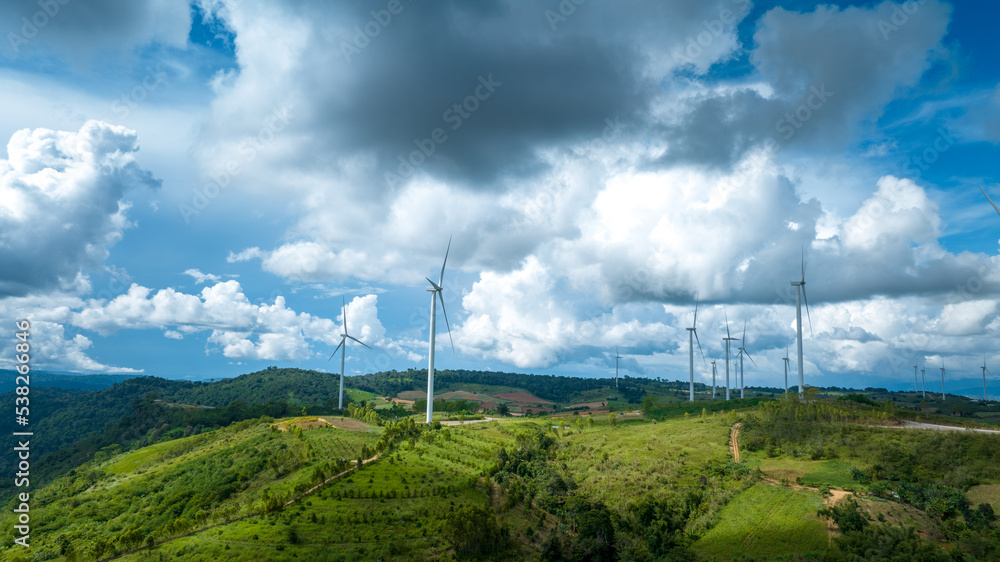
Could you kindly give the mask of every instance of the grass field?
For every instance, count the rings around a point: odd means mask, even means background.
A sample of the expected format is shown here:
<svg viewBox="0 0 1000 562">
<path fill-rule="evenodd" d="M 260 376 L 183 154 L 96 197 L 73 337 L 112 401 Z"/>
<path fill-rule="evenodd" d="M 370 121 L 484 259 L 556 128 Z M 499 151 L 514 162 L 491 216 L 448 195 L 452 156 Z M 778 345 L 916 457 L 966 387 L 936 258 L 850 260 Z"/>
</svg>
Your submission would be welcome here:
<svg viewBox="0 0 1000 562">
<path fill-rule="evenodd" d="M 804 554 L 826 550 L 828 543 L 827 523 L 815 514 L 822 506 L 822 501 L 818 494 L 759 483 L 741 493 L 721 510 L 719 523 L 694 544 L 694 551 L 703 558 L 726 560 L 735 556 L 758 557 L 768 559 L 780 555 Z"/>
</svg>

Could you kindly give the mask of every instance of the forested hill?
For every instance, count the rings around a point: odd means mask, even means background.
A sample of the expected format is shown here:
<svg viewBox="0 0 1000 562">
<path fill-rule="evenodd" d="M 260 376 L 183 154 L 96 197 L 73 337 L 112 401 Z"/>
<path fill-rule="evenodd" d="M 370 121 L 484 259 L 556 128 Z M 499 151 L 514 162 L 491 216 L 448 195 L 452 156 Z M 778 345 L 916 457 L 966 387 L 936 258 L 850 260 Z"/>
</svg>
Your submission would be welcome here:
<svg viewBox="0 0 1000 562">
<path fill-rule="evenodd" d="M 435 370 L 435 386 L 441 390 L 463 384 L 500 386 L 522 389 L 541 398 L 559 403 L 568 401 L 572 395 L 587 391 L 613 387 L 614 379 L 605 379 L 483 371 L 455 370 Z M 374 393 L 381 396 L 393 396 L 405 390 L 426 390 L 426 369 L 410 369 L 406 371 L 387 371 L 349 378 L 348 386 Z M 638 403 L 650 387 L 661 389 L 678 387 L 679 382 L 665 383 L 650 379 L 624 377 L 619 380 L 619 390 L 629 402 Z"/>
</svg>

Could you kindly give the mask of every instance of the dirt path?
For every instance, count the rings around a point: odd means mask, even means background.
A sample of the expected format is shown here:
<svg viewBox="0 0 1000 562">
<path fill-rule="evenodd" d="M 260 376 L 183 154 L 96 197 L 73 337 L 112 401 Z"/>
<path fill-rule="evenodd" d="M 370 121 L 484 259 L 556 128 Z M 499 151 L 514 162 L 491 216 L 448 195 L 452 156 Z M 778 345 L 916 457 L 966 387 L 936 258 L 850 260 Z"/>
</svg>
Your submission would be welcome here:
<svg viewBox="0 0 1000 562">
<path fill-rule="evenodd" d="M 739 430 L 741 426 L 741 423 L 737 423 L 731 428 L 730 447 L 734 462 L 738 463 L 742 461 L 741 460 L 739 449 L 738 440 Z"/>
<path fill-rule="evenodd" d="M 906 420 L 899 426 L 894 426 L 900 428 L 907 428 L 944 431 L 972 431 L 986 433 L 991 433 L 995 434 L 1000 433 L 1000 430 L 993 430 L 942 425 L 917 422 Z"/>
</svg>

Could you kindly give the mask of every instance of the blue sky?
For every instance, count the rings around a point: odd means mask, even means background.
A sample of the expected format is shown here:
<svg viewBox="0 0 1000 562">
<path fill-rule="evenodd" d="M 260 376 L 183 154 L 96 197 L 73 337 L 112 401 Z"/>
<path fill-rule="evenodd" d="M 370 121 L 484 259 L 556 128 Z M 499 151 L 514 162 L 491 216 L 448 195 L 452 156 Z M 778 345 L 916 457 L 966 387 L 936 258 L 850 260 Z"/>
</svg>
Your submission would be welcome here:
<svg viewBox="0 0 1000 562">
<path fill-rule="evenodd" d="M 983 360 L 999 365 L 1000 219 L 978 189 L 999 199 L 1000 94 L 996 39 L 989 26 L 1000 10 L 992 2 L 751 2 L 747 0 L 590 2 L 271 2 L 203 0 L 189 4 L 106 1 L 64 4 L 53 14 L 34 1 L 0 6 L 5 40 L 0 43 L 0 137 L 8 140 L 0 165 L 0 312 L 11 320 L 31 318 L 35 367 L 59 371 L 141 373 L 174 378 L 226 378 L 272 365 L 337 370 L 328 357 L 339 340 L 341 299 L 347 299 L 349 330 L 375 349 L 348 348 L 348 373 L 426 367 L 429 305 L 424 276 L 436 278 L 451 236 L 445 298 L 455 351 L 439 318 L 437 367 L 598 376 L 613 374 L 615 345 L 621 350 L 623 374 L 687 379 L 687 333 L 696 294 L 701 301 L 697 329 L 707 358 L 719 359 L 727 314 L 735 336 L 747 322 L 747 345 L 757 364 L 746 372 L 747 384 L 782 385 L 785 348 L 794 349 L 794 281 L 804 249 L 812 331 L 805 330 L 806 383 L 911 388 L 913 363 L 947 367 L 949 381 L 974 393 Z M 698 359 L 696 378 L 710 382 L 712 369 Z"/>
</svg>

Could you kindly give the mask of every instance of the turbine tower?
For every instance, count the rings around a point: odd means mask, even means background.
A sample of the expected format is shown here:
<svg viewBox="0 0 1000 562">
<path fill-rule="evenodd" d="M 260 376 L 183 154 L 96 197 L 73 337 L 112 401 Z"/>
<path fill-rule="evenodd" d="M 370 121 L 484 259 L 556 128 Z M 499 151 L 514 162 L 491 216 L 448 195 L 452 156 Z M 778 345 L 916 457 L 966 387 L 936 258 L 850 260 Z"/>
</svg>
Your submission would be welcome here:
<svg viewBox="0 0 1000 562">
<path fill-rule="evenodd" d="M 803 249 L 801 265 L 801 277 L 800 281 L 794 281 L 790 282 L 791 286 L 797 287 L 796 300 L 796 323 L 797 335 L 799 395 L 802 399 L 804 392 L 803 359 L 803 340 L 801 316 L 801 306 L 803 301 L 805 301 L 807 316 L 809 320 L 810 332 L 812 335 L 811 320 L 805 288 L 806 283 L 804 275 L 804 251 Z"/>
<path fill-rule="evenodd" d="M 354 341 L 369 349 L 371 349 L 368 345 L 353 336 L 349 335 L 347 328 L 346 311 L 346 302 L 342 297 L 342 324 L 343 332 L 340 334 L 342 339 L 328 360 L 332 360 L 338 350 L 342 351 L 341 352 L 340 388 L 339 393 L 338 409 L 343 409 L 345 370 L 346 340 L 349 339 Z"/>
<path fill-rule="evenodd" d="M 987 401 L 986 384 L 986 374 L 989 372 L 986 366 L 986 355 L 984 351 L 984 362 L 982 366 L 981 366 L 983 378 L 983 401 L 985 402 Z"/>
<path fill-rule="evenodd" d="M 918 365 L 914 365 L 915 386 L 915 393 L 919 392 L 918 379 L 917 380 Z"/>
<path fill-rule="evenodd" d="M 924 401 L 925 399 L 926 401 L 926 390 L 925 369 L 921 367 L 920 371 L 921 375 L 921 389 Z"/>
<path fill-rule="evenodd" d="M 698 302 L 696 299 L 696 304 L 692 326 L 691 328 L 687 328 L 689 335 L 689 398 L 690 402 L 694 402 L 694 396 L 693 347 L 694 342 L 696 339 L 704 362 L 705 358 L 703 350 L 697 335 L 696 325 L 698 306 Z"/>
<path fill-rule="evenodd" d="M 618 388 L 619 370 L 619 361 L 622 357 L 619 354 L 618 346 L 616 346 L 615 364 L 616 368 L 615 375 L 615 383 L 616 389 Z"/>
<path fill-rule="evenodd" d="M 713 379 L 712 392 L 712 400 L 715 400 L 716 396 L 716 387 L 717 365 L 716 367 L 717 360 L 713 360 L 711 363 L 712 367 L 712 375 Z"/>
<path fill-rule="evenodd" d="M 945 369 L 943 359 L 942 362 L 942 367 L 940 368 L 941 372 L 942 391 L 941 398 L 942 401 L 945 400 L 945 384 L 944 379 L 945 373 Z"/>
<path fill-rule="evenodd" d="M 751 360 L 751 361 L 756 367 L 756 364 L 745 348 L 746 324 L 746 320 L 745 322 L 743 336 L 741 340 L 742 346 L 738 348 L 740 361 L 740 395 L 741 399 L 744 398 L 744 391 L 743 372 L 744 374 L 743 359 L 744 355 Z"/>
<path fill-rule="evenodd" d="M 727 313 L 726 318 L 727 337 L 723 339 L 725 348 L 726 374 L 726 400 L 730 400 L 730 381 L 729 372 L 730 362 L 729 358 L 730 352 L 730 342 L 738 338 L 732 338 L 729 330 Z M 725 308 L 724 313 L 725 315 Z"/>
<path fill-rule="evenodd" d="M 452 348 L 454 353 L 454 347 L 442 294 L 443 286 L 443 277 L 450 248 L 451 237 L 449 240 L 438 283 L 434 283 L 430 278 L 424 278 L 432 285 L 426 289 L 432 293 L 430 320 L 429 351 L 426 423 L 431 425 L 433 413 L 434 379 L 435 340 L 436 332 L 436 306 L 439 299 L 445 319 Z"/>
<path fill-rule="evenodd" d="M 788 389 L 788 372 L 790 359 L 788 356 L 788 350 L 786 346 L 786 355 L 782 359 L 784 363 L 785 373 L 785 392 L 787 395 Z"/>
</svg>

